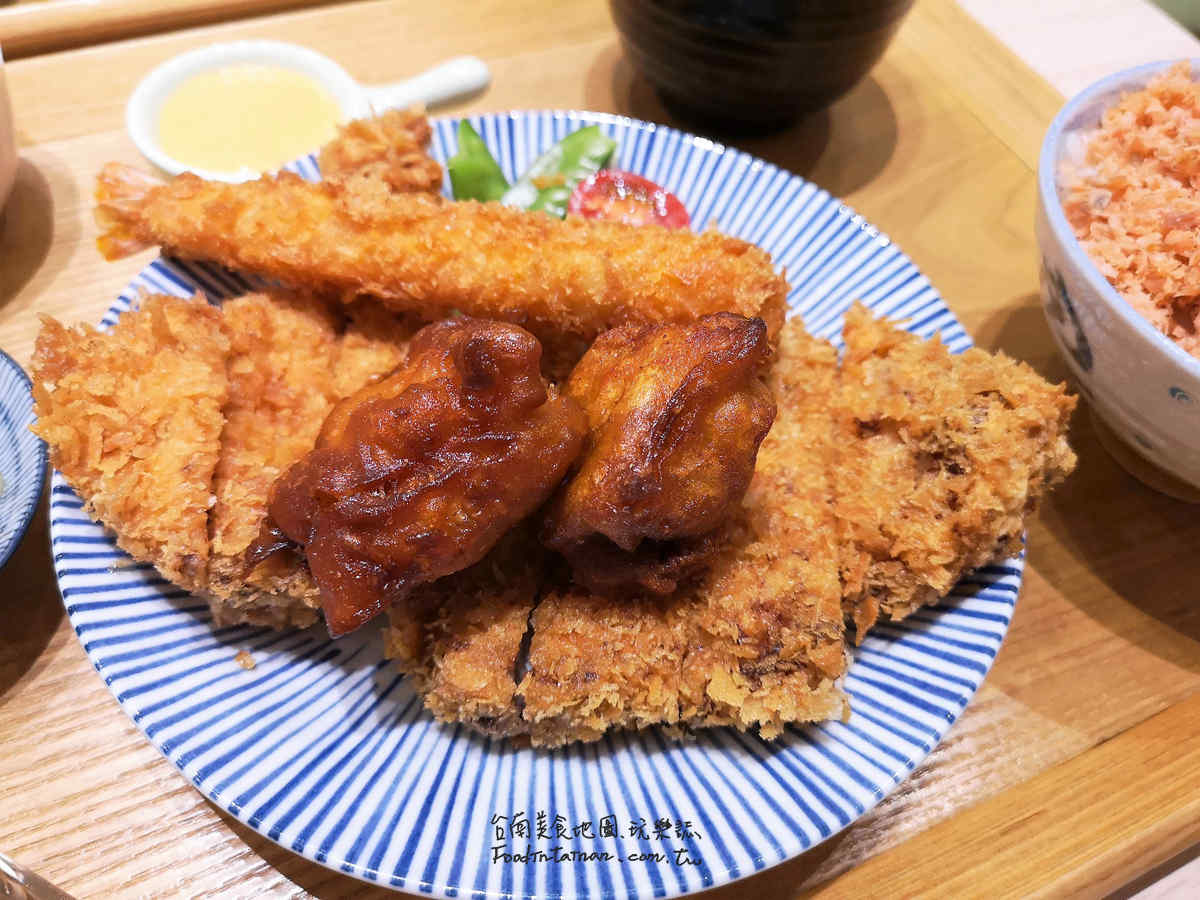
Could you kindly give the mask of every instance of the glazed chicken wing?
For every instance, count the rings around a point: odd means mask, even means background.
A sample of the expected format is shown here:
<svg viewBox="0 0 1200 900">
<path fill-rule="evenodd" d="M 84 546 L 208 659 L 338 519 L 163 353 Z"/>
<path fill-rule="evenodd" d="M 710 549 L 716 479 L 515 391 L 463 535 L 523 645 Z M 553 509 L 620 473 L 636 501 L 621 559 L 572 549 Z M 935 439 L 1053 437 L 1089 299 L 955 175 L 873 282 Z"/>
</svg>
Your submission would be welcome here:
<svg viewBox="0 0 1200 900">
<path fill-rule="evenodd" d="M 638 586 L 664 594 L 717 549 L 714 531 L 744 494 L 753 474 L 758 447 L 772 425 L 776 409 L 772 393 L 761 377 L 772 355 L 764 321 L 720 312 L 687 325 L 625 326 L 603 334 L 578 364 L 567 383 L 566 394 L 584 406 L 591 434 L 577 470 L 551 503 L 543 536 L 546 544 L 569 558 L 577 581 L 594 589 Z"/>
<path fill-rule="evenodd" d="M 543 503 L 581 449 L 586 422 L 576 403 L 547 386 L 539 371 L 541 348 L 534 337 L 517 326 L 461 317 L 427 326 L 414 337 L 406 361 L 387 378 L 366 386 L 332 408 L 313 451 L 291 466 L 273 486 L 266 521 L 244 558 L 250 568 L 283 549 L 302 548 L 322 596 L 322 606 L 331 635 L 338 636 L 356 628 L 415 587 L 476 563 L 512 525 Z"/>
</svg>

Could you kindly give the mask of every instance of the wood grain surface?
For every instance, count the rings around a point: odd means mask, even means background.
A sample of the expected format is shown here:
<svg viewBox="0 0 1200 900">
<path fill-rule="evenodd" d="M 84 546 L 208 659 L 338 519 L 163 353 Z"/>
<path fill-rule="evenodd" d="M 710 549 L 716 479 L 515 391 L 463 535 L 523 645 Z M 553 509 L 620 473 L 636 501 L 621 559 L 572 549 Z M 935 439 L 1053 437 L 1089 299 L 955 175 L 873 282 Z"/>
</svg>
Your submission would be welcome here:
<svg viewBox="0 0 1200 900">
<path fill-rule="evenodd" d="M 1196 839 L 1200 669 L 1200 607 L 1193 584 L 1200 529 L 1195 508 L 1145 489 L 1110 459 L 1082 409 L 1072 423 L 1080 469 L 1048 502 L 1029 534 L 1029 568 L 1009 636 L 983 688 L 945 740 L 897 791 L 856 825 L 796 860 L 710 894 L 715 900 L 792 898 L 815 889 L 832 896 L 940 894 L 954 876 L 967 894 L 992 895 L 1070 890 L 1093 895 L 1134 878 Z M 0 238 L 0 345 L 24 364 L 32 351 L 39 313 L 94 322 L 151 254 L 106 265 L 94 250 L 89 194 L 95 171 L 106 160 L 140 161 L 122 128 L 123 103 L 142 73 L 175 53 L 215 39 L 256 36 L 298 41 L 334 56 L 362 81 L 394 80 L 457 53 L 477 53 L 493 66 L 494 86 L 465 109 L 580 107 L 672 122 L 650 89 L 624 61 L 602 0 L 538 2 L 414 4 L 382 0 L 320 8 L 23 60 L 6 67 L 23 160 Z M 1036 148 L 1061 99 L 948 0 L 921 0 L 874 73 L 830 110 L 773 137 L 734 142 L 821 184 L 892 236 L 926 273 L 980 344 L 1026 360 L 1053 380 L 1066 377 L 1039 309 L 1034 219 Z M 0 582 L 0 848 L 78 896 L 157 895 L 388 896 L 280 849 L 209 805 L 135 729 L 92 670 L 67 623 L 52 578 L 44 509 Z"/>
<path fill-rule="evenodd" d="M 19 0 L 0 9 L 0 43 L 6 58 L 10 59 L 202 24 L 270 13 L 332 0 L 152 0 Z"/>
</svg>

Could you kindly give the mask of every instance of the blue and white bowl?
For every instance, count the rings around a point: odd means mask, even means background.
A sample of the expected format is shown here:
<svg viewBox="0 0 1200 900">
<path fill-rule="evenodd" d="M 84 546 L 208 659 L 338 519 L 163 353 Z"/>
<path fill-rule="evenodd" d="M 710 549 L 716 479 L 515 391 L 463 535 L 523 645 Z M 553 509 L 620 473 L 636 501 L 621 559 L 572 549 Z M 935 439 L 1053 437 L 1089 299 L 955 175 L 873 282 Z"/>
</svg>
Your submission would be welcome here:
<svg viewBox="0 0 1200 900">
<path fill-rule="evenodd" d="M 1077 240 L 1062 208 L 1057 173 L 1079 139 L 1080 133 L 1098 128 L 1103 112 L 1127 92 L 1143 89 L 1152 77 L 1176 63 L 1177 59 L 1139 66 L 1099 80 L 1069 101 L 1054 119 L 1044 141 L 1039 162 L 1036 231 L 1042 258 L 1041 285 L 1043 304 L 1054 339 L 1092 409 L 1121 441 L 1157 468 L 1200 490 L 1200 360 L 1184 351 L 1129 305 L 1096 267 Z M 1192 60 L 1193 73 L 1200 72 L 1200 61 Z"/>
<path fill-rule="evenodd" d="M 28 430 L 34 419 L 30 380 L 21 367 L 4 352 L 0 350 L 0 568 L 6 563 L 20 542 L 32 519 L 41 496 L 46 464 L 46 448 L 44 443 Z"/>
</svg>

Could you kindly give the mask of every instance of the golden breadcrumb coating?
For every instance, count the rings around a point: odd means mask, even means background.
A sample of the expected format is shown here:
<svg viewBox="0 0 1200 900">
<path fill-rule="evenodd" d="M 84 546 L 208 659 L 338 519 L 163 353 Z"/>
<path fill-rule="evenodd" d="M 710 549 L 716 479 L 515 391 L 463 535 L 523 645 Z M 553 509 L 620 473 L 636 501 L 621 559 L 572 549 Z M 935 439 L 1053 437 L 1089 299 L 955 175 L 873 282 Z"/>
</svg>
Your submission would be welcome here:
<svg viewBox="0 0 1200 900">
<path fill-rule="evenodd" d="M 199 298 L 188 300 L 162 296 L 144 297 L 139 309 L 124 314 L 108 335 L 86 325 L 68 328 L 44 316 L 32 365 L 37 421 L 31 429 L 49 444 L 51 461 L 83 499 L 89 514 L 116 532 L 118 545 L 136 559 L 154 564 L 169 579 L 190 589 L 205 584 L 208 555 L 207 523 L 228 387 L 224 361 L 230 347 L 218 311 Z"/>
<path fill-rule="evenodd" d="M 925 341 L 873 316 L 858 304 L 845 316 L 845 347 L 838 415 L 839 445 L 837 512 L 845 611 L 856 624 L 859 641 L 879 616 L 899 619 L 945 595 L 964 573 L 987 562 L 1019 554 L 1026 520 L 1044 494 L 1074 469 L 1076 459 L 1066 440 L 1067 424 L 1075 403 L 1062 385 L 1050 385 L 1025 364 L 974 348 L 954 356 L 938 341 Z"/>
<path fill-rule="evenodd" d="M 208 523 L 211 538 L 210 589 L 214 595 L 214 617 L 220 625 L 235 621 L 280 626 L 313 624 L 320 601 L 315 585 L 295 556 L 281 557 L 247 575 L 241 555 L 258 534 L 274 479 L 312 448 L 325 417 L 338 399 L 334 375 L 339 353 L 338 318 L 328 302 L 308 296 L 277 293 L 249 295 L 225 301 L 220 310 L 231 341 L 227 365 L 230 389 L 214 487 L 216 498 Z"/>
<path fill-rule="evenodd" d="M 433 133 L 422 107 L 407 109 L 394 109 L 373 117 L 353 120 L 340 127 L 337 136 L 320 150 L 318 161 L 323 180 L 337 183 L 369 181 L 378 183 L 383 189 L 393 192 L 439 192 L 443 182 L 442 167 L 426 152 Z"/>
<path fill-rule="evenodd" d="M 528 731 L 521 719 L 516 670 L 519 665 L 530 616 L 545 575 L 545 555 L 527 527 L 519 527 L 510 532 L 485 558 L 474 566 L 424 586 L 389 611 L 390 624 L 385 629 L 385 652 L 408 677 L 438 720 L 463 723 L 492 736 L 511 736 Z"/>
<path fill-rule="evenodd" d="M 100 250 L 111 259 L 155 243 L 182 257 L 210 260 L 311 290 L 351 299 L 366 294 L 430 322 L 458 312 L 520 324 L 544 342 L 552 359 L 563 341 L 573 348 L 612 327 L 626 323 L 685 322 L 709 313 L 729 311 L 764 320 L 773 339 L 782 323 L 787 285 L 760 247 L 711 231 L 701 233 L 570 217 L 565 220 L 495 204 L 450 202 L 421 193 L 379 196 L 311 183 L 287 172 L 241 184 L 210 183 L 188 173 L 156 187 L 141 172 L 111 163 L 99 175 L 96 199 Z"/>
<path fill-rule="evenodd" d="M 275 477 L 311 450 L 333 404 L 375 378 L 385 375 L 403 358 L 414 326 L 377 306 L 355 305 L 348 308 L 310 296 L 277 292 L 226 300 L 221 309 L 232 343 L 228 364 L 231 390 L 216 486 L 217 500 L 210 521 L 213 550 L 209 603 L 219 624 L 249 623 L 279 627 L 308 625 L 315 621 L 320 604 L 319 590 L 299 554 L 279 554 L 247 575 L 241 554 L 257 535 Z"/>
<path fill-rule="evenodd" d="M 258 532 L 274 475 L 310 450 L 332 404 L 371 379 L 387 373 L 403 355 L 412 326 L 385 310 L 377 314 L 350 307 L 347 322 L 341 304 L 276 291 L 228 300 L 220 307 L 168 297 L 148 297 L 105 335 L 86 325 L 71 329 L 45 318 L 33 367 L 39 420 L 33 429 L 49 443 L 53 462 L 86 501 L 90 513 L 116 531 L 118 544 L 137 559 L 153 563 L 165 577 L 207 599 L 218 624 L 249 623 L 281 627 L 312 624 L 319 593 L 301 559 L 280 557 L 244 578 L 241 553 Z"/>
<path fill-rule="evenodd" d="M 743 518 L 733 526 L 734 536 L 695 591 L 695 599 L 685 615 L 695 628 L 682 669 L 681 720 L 697 725 L 732 725 L 742 729 L 755 725 L 765 738 L 778 735 L 786 723 L 840 717 L 847 706 L 837 682 L 846 669 L 831 477 L 835 442 L 829 399 L 837 389 L 837 360 L 833 347 L 808 335 L 798 317 L 788 322 L 780 339 L 779 357 L 769 379 L 779 407 L 776 421 L 760 447 L 755 474 L 743 503 Z"/>
<path fill-rule="evenodd" d="M 345 307 L 346 323 L 339 344 L 339 350 L 334 373 L 334 387 L 339 398 L 349 396 L 374 381 L 389 373 L 405 360 L 409 343 L 422 324 L 414 318 L 399 315 L 370 300 L 360 300 Z"/>
<path fill-rule="evenodd" d="M 594 595 L 577 588 L 548 593 L 534 611 L 527 672 L 520 685 L 524 725 L 535 745 L 556 746 L 576 740 L 596 741 L 610 728 L 639 728 L 659 724 L 673 726 L 680 720 L 681 669 L 687 655 L 692 629 L 678 609 L 687 603 L 679 597 L 616 598 Z"/>
</svg>

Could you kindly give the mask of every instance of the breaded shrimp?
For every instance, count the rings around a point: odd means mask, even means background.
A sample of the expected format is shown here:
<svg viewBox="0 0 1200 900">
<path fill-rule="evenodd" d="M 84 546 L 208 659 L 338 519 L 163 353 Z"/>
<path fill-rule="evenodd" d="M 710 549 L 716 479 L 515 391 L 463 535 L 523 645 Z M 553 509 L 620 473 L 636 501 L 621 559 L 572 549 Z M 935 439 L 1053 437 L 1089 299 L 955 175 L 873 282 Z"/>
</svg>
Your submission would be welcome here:
<svg viewBox="0 0 1200 900">
<path fill-rule="evenodd" d="M 345 300 L 371 295 L 390 307 L 432 321 L 458 312 L 520 324 L 546 342 L 589 341 L 608 328 L 628 323 L 685 322 L 722 310 L 763 319 L 772 339 L 782 323 L 788 285 L 762 249 L 719 233 L 630 225 L 571 217 L 566 220 L 492 204 L 447 201 L 423 194 L 364 195 L 329 184 L 314 184 L 288 173 L 241 184 L 209 183 L 189 173 L 157 186 L 136 170 L 110 163 L 99 174 L 96 215 L 102 231 L 97 245 L 110 260 L 156 244 L 181 257 L 209 260 Z"/>
</svg>

